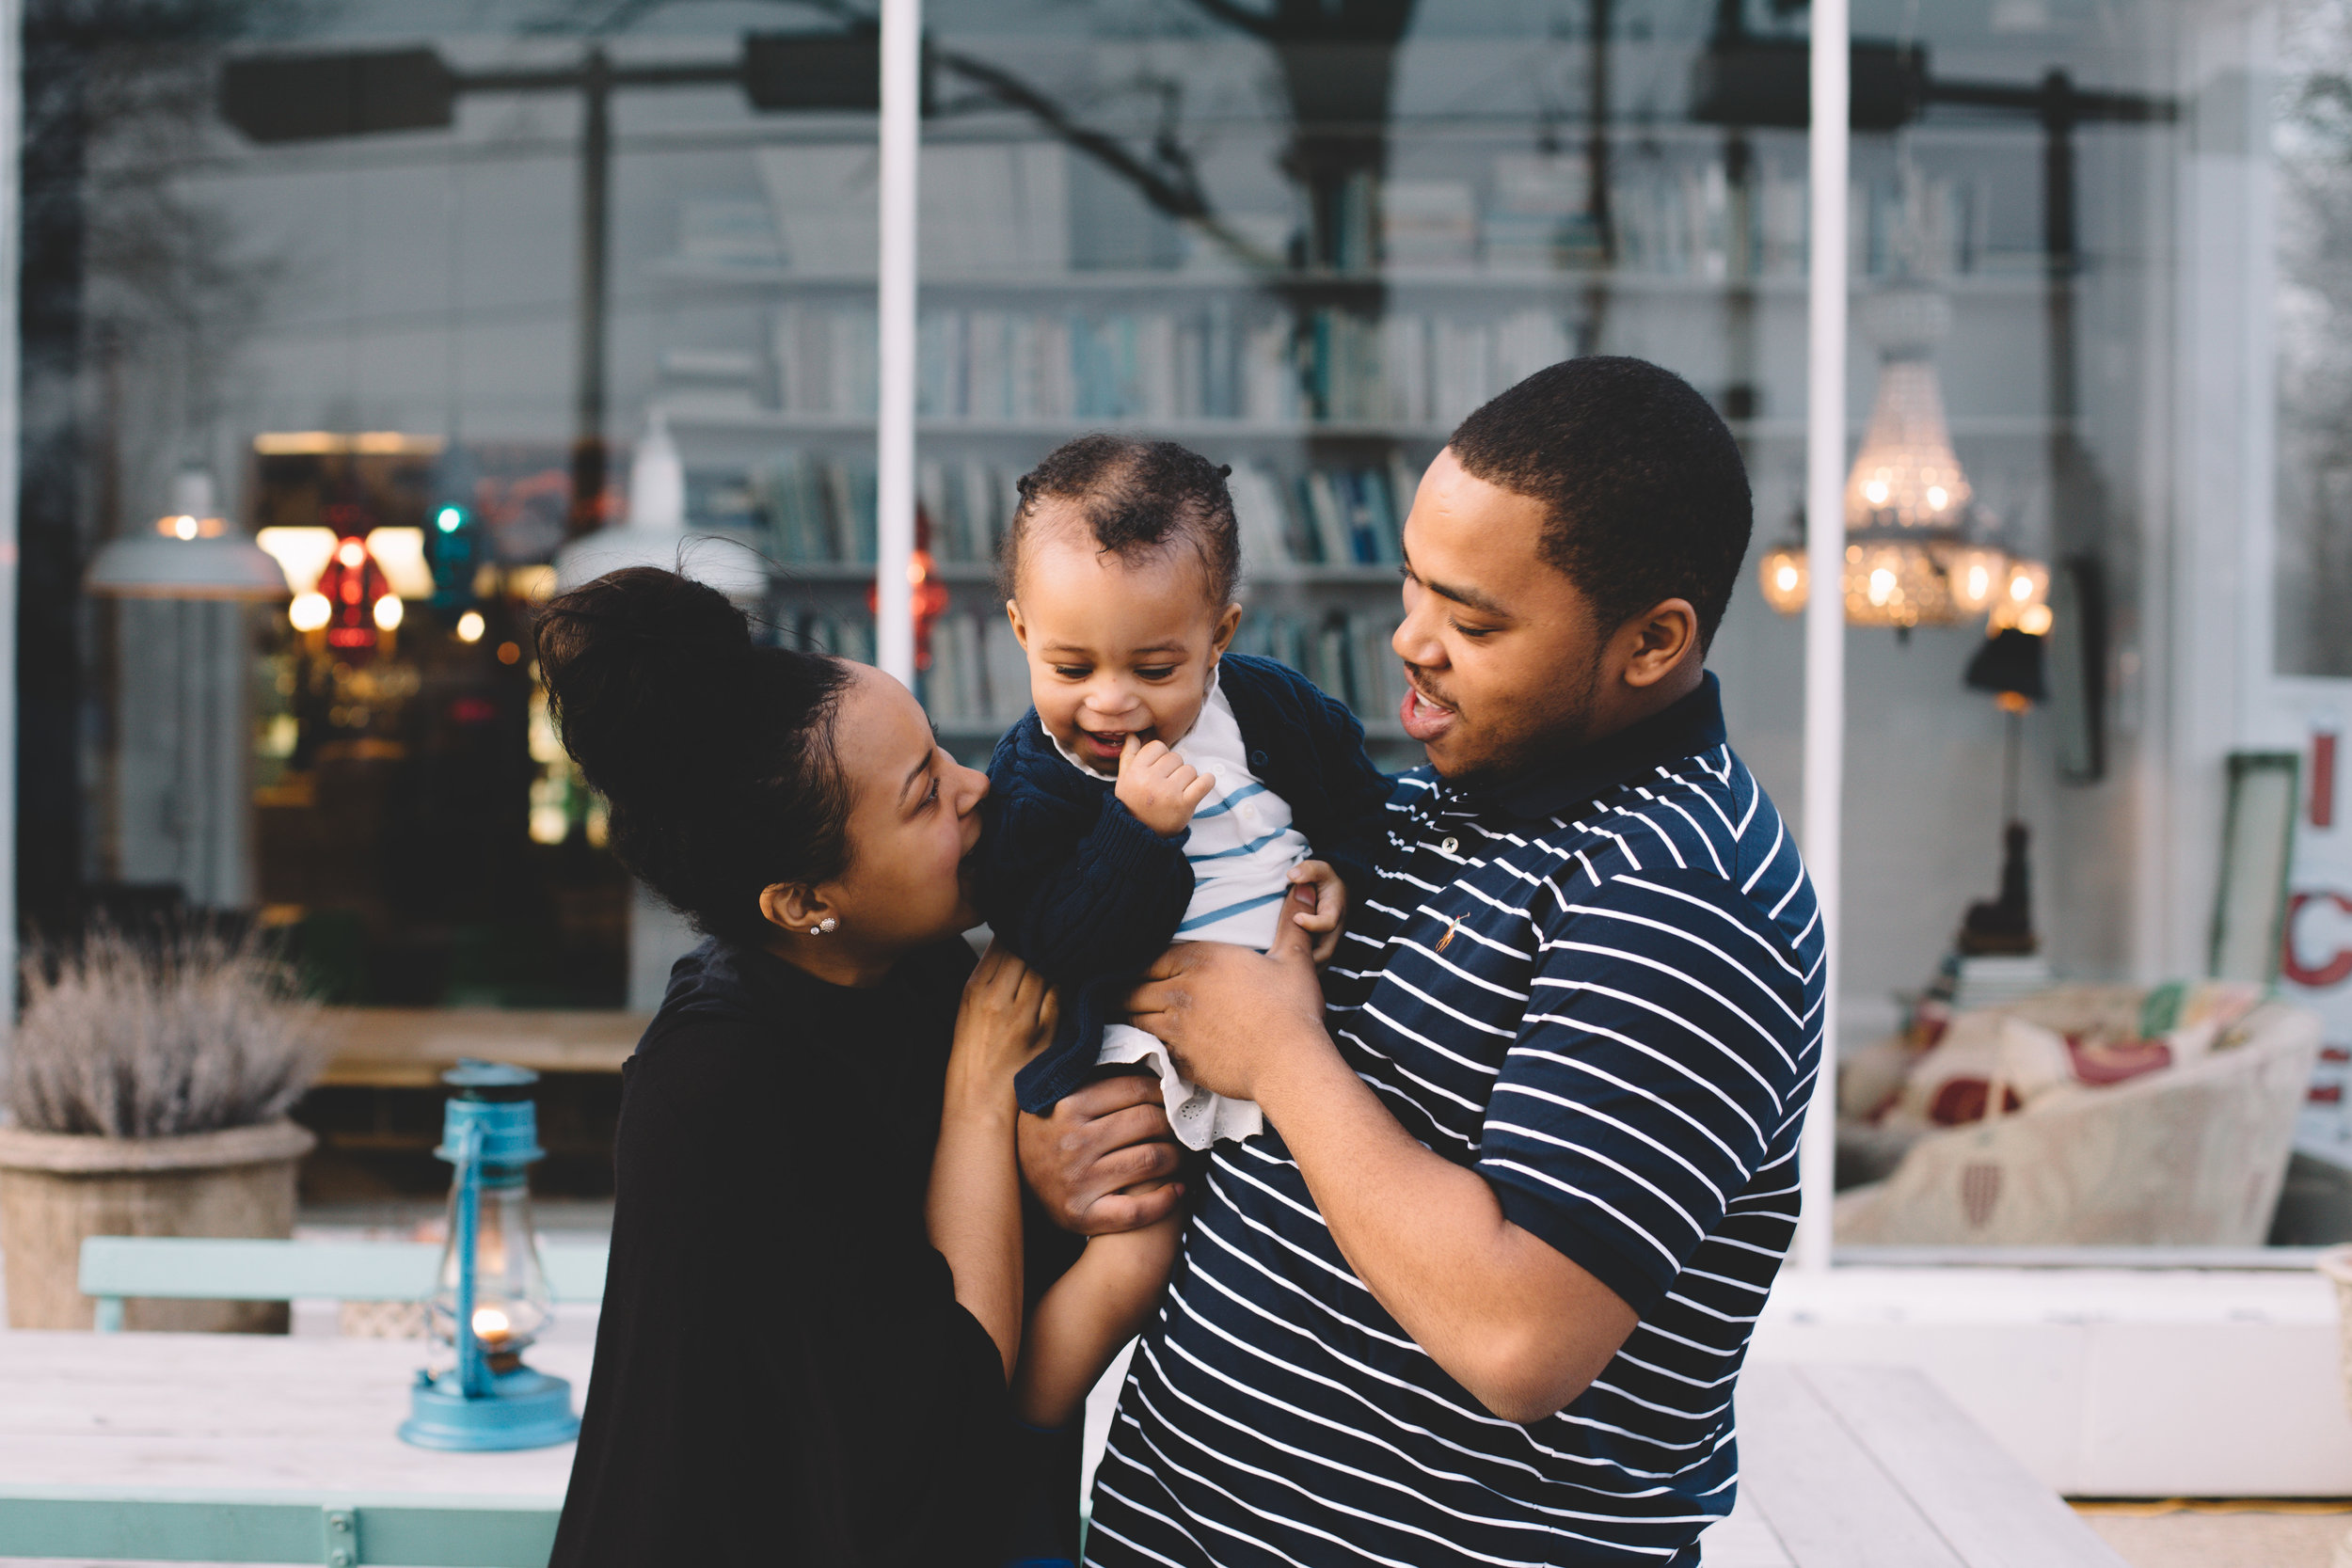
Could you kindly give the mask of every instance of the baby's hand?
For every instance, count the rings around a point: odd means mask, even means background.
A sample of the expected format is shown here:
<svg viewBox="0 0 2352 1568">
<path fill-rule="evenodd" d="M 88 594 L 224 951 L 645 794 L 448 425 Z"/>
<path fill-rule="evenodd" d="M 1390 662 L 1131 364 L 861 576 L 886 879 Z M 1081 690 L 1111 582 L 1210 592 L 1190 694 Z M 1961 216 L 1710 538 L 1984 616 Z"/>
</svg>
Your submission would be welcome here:
<svg viewBox="0 0 2352 1568">
<path fill-rule="evenodd" d="M 1214 779 L 1199 772 L 1160 740 L 1141 744 L 1131 732 L 1123 745 L 1115 790 L 1116 798 L 1139 820 L 1162 837 L 1173 837 L 1186 829 L 1197 807 L 1214 786 Z"/>
<path fill-rule="evenodd" d="M 1316 899 L 1313 913 L 1298 913 L 1293 917 L 1300 927 L 1316 934 L 1311 956 L 1318 966 L 1328 961 L 1336 950 L 1347 898 L 1345 883 L 1328 863 L 1310 859 L 1292 869 L 1288 877 L 1292 884 L 1311 883 Z"/>
</svg>

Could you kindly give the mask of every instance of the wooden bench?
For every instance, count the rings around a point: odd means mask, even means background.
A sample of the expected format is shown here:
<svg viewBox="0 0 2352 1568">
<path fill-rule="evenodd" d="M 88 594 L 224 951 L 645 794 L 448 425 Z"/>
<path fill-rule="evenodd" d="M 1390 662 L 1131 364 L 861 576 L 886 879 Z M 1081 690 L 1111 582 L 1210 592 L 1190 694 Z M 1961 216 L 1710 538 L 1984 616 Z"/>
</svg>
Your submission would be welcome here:
<svg viewBox="0 0 2352 1568">
<path fill-rule="evenodd" d="M 78 1282 L 81 1291 L 97 1299 L 95 1328 L 103 1334 L 121 1331 L 126 1298 L 291 1302 L 295 1300 L 421 1301 L 432 1293 L 442 1247 L 431 1243 L 348 1243 L 101 1236 L 85 1240 L 80 1256 Z M 604 1243 L 542 1243 L 540 1249 L 550 1294 L 559 1303 L 600 1302 L 603 1293 L 607 1251 Z"/>
<path fill-rule="evenodd" d="M 465 1057 L 490 1059 L 549 1073 L 619 1074 L 651 1016 L 617 1010 L 558 1009 L 331 1007 L 325 1010 L 324 1023 L 335 1046 L 319 1085 L 441 1089 L 440 1074 Z"/>
</svg>

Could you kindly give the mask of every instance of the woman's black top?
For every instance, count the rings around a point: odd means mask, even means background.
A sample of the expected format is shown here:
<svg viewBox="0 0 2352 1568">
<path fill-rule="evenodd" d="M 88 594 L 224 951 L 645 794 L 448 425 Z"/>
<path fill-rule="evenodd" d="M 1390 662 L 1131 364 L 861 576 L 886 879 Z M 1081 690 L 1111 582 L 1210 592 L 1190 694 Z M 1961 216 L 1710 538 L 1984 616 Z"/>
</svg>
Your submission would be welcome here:
<svg viewBox="0 0 2352 1568">
<path fill-rule="evenodd" d="M 990 1565 L 1000 1560 L 1008 1404 L 999 1353 L 979 1323 L 955 1302 L 949 1267 L 926 1238 L 924 1208 L 958 1000 L 974 956 L 953 939 L 908 958 L 876 989 L 831 987 L 765 952 L 708 941 L 676 965 L 663 1005 L 625 1069 L 610 1266 L 583 1425 L 550 1568 L 759 1565 Z"/>
</svg>

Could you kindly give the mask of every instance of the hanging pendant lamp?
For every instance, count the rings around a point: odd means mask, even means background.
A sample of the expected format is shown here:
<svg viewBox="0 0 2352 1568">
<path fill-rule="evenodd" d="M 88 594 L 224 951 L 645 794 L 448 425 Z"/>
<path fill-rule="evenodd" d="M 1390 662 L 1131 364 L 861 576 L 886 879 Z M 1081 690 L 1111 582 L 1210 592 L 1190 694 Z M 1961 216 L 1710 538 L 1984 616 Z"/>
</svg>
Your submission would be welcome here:
<svg viewBox="0 0 2352 1568">
<path fill-rule="evenodd" d="M 687 528 L 686 481 L 680 454 L 660 409 L 649 412 L 647 427 L 633 454 L 627 513 L 621 522 L 582 535 L 563 546 L 555 560 L 557 590 L 565 592 L 615 570 L 632 566 L 651 566 L 677 573 L 707 584 L 741 602 L 763 597 L 769 585 L 765 562 L 748 538 L 721 531 Z"/>
<path fill-rule="evenodd" d="M 170 512 L 155 520 L 151 528 L 110 539 L 94 556 L 85 576 L 85 591 L 99 595 L 167 599 L 283 600 L 291 590 L 278 562 L 248 537 L 217 515 L 211 474 L 200 467 L 183 469 L 173 482 Z"/>
</svg>

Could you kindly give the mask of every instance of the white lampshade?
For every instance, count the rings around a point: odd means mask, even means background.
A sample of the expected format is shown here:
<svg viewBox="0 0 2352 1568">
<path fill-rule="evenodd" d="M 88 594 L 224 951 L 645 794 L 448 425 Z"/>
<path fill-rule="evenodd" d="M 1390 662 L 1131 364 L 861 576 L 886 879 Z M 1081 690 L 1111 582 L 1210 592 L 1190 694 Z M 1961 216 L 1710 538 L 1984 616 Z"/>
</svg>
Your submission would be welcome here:
<svg viewBox="0 0 2352 1568">
<path fill-rule="evenodd" d="M 214 494 L 210 475 L 200 468 L 189 468 L 175 477 L 172 491 L 173 512 L 157 520 L 151 531 L 117 537 L 102 546 L 86 572 L 84 589 L 92 594 L 168 599 L 270 600 L 286 598 L 289 589 L 285 575 L 276 559 L 213 514 Z"/>
<path fill-rule="evenodd" d="M 682 461 L 660 409 L 651 411 L 646 431 L 634 454 L 627 515 L 621 522 L 573 540 L 557 552 L 555 563 L 557 591 L 568 591 L 611 572 L 631 566 L 652 566 L 679 573 L 741 601 L 764 597 L 769 580 L 766 564 L 751 536 L 731 531 L 699 530 L 690 532 L 686 526 L 686 490 Z"/>
</svg>

